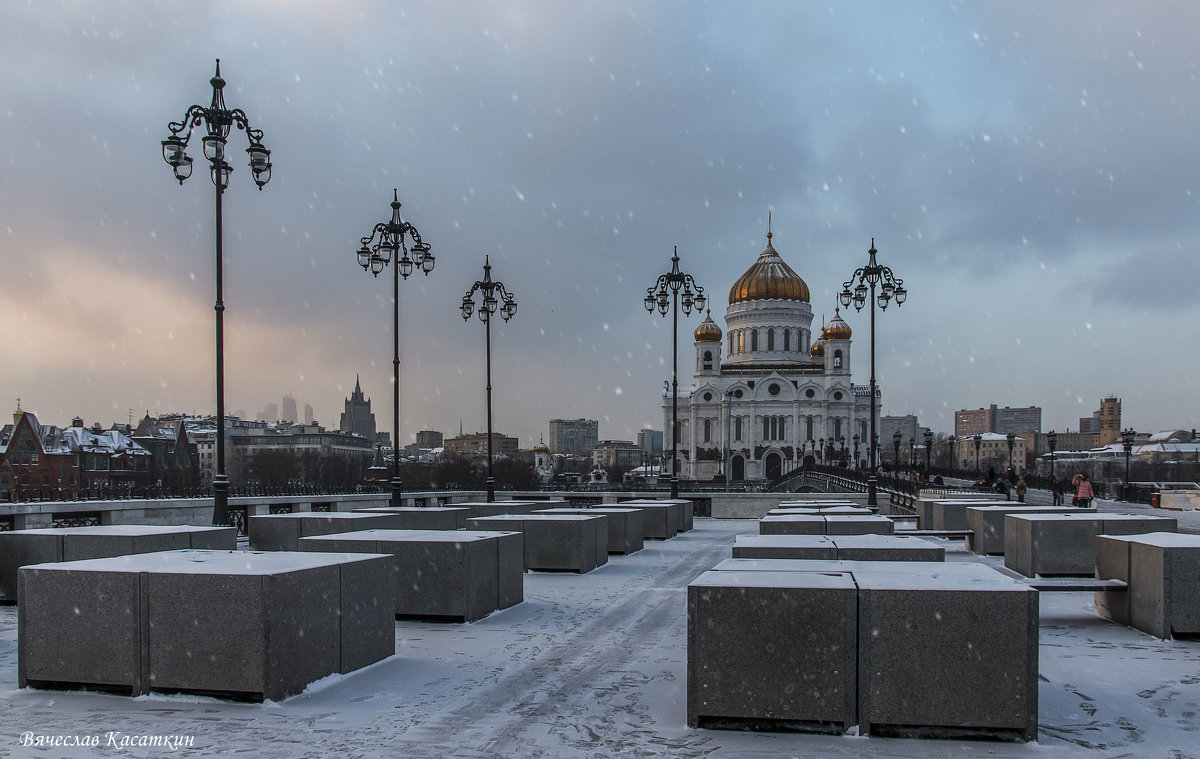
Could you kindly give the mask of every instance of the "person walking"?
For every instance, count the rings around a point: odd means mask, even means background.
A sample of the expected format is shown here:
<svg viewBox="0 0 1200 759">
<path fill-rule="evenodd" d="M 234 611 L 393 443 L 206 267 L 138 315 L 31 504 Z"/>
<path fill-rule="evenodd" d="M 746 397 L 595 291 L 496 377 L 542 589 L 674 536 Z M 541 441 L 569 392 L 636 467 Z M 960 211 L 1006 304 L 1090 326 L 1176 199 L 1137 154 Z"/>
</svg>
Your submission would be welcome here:
<svg viewBox="0 0 1200 759">
<path fill-rule="evenodd" d="M 1027 483 L 1022 475 L 1018 480 L 1015 487 L 1018 503 L 1024 503 L 1027 490 Z"/>
<path fill-rule="evenodd" d="M 1076 493 L 1074 501 L 1075 505 L 1081 508 L 1085 508 L 1089 507 L 1094 496 L 1094 491 L 1086 473 L 1081 472 L 1074 480 L 1076 487 Z"/>
<path fill-rule="evenodd" d="M 1052 480 L 1052 506 L 1062 506 L 1063 504 L 1064 488 L 1062 480 L 1056 478 Z"/>
</svg>

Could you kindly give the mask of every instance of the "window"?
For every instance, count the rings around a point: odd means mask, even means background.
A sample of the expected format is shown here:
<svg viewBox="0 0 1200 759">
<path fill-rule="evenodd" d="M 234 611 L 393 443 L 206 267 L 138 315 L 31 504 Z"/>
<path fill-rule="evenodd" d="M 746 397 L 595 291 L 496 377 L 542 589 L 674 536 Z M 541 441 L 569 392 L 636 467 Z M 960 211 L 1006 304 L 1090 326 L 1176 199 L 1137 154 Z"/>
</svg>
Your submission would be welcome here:
<svg viewBox="0 0 1200 759">
<path fill-rule="evenodd" d="M 813 398 L 815 394 L 814 390 L 810 388 L 810 389 L 806 390 L 806 397 L 811 399 L 812 398 Z"/>
<path fill-rule="evenodd" d="M 790 330 L 785 329 L 783 332 L 783 351 L 790 351 Z"/>
<path fill-rule="evenodd" d="M 834 437 L 838 438 L 842 437 L 842 418 L 834 418 Z"/>
<path fill-rule="evenodd" d="M 773 383 L 768 386 L 768 391 L 769 395 L 774 396 L 778 396 L 781 391 L 780 385 L 776 383 Z"/>
<path fill-rule="evenodd" d="M 742 441 L 742 433 L 743 417 L 736 417 L 734 421 L 735 421 L 735 440 Z"/>
<path fill-rule="evenodd" d="M 813 435 L 814 421 L 813 417 L 809 416 L 810 417 L 806 417 L 806 440 L 813 440 Z"/>
<path fill-rule="evenodd" d="M 711 441 L 711 419 L 703 419 L 703 440 L 706 444 Z"/>
<path fill-rule="evenodd" d="M 713 366 L 713 356 L 712 351 L 705 351 L 703 355 L 703 370 L 712 370 Z"/>
<path fill-rule="evenodd" d="M 733 355 L 735 351 L 735 340 L 734 333 L 730 332 L 728 336 L 729 340 L 729 354 Z"/>
<path fill-rule="evenodd" d="M 772 439 L 771 432 L 771 422 L 774 420 L 768 417 L 763 417 L 762 421 L 763 423 L 763 427 L 762 438 L 764 441 Z"/>
<path fill-rule="evenodd" d="M 833 396 L 834 400 L 838 401 L 842 400 L 843 396 L 842 392 L 840 391 L 836 391 Z"/>
<path fill-rule="evenodd" d="M 767 337 L 767 351 L 774 351 L 775 339 L 775 333 L 773 328 L 768 330 Z"/>
<path fill-rule="evenodd" d="M 738 330 L 738 352 L 741 353 L 745 351 L 745 337 L 744 330 Z"/>
<path fill-rule="evenodd" d="M 842 354 L 841 350 L 837 350 L 834 352 L 833 363 L 833 369 L 840 369 L 842 366 Z"/>
<path fill-rule="evenodd" d="M 712 396 L 713 397 L 711 392 L 705 392 L 703 396 L 703 400 L 707 402 L 712 400 Z"/>
<path fill-rule="evenodd" d="M 758 329 L 751 330 L 751 346 L 750 350 L 753 352 L 758 350 Z"/>
</svg>

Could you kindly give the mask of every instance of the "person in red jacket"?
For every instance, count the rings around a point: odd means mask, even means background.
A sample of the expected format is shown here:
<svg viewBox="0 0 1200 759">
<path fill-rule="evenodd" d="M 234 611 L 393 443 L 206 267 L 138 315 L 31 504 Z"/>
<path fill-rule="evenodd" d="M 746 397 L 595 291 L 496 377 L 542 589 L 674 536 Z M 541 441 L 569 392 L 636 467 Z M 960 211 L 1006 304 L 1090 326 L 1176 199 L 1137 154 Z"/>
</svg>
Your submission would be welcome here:
<svg viewBox="0 0 1200 759">
<path fill-rule="evenodd" d="M 1073 480 L 1076 490 L 1075 501 L 1075 505 L 1084 508 L 1089 507 L 1094 496 L 1094 491 L 1086 473 L 1080 472 Z"/>
</svg>

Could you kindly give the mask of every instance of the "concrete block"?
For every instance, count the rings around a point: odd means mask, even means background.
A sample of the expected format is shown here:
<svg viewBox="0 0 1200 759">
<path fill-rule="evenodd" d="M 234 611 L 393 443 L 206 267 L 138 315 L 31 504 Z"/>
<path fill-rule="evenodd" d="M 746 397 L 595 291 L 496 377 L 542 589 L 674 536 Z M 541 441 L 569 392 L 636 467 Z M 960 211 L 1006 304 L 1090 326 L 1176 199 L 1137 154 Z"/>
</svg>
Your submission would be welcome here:
<svg viewBox="0 0 1200 759">
<path fill-rule="evenodd" d="M 394 625 L 390 608 L 394 589 L 390 557 L 370 554 L 248 553 L 188 550 L 40 565 L 19 570 L 29 608 L 19 611 L 20 684 L 47 687 L 96 686 L 131 693 L 187 691 L 255 700 L 278 700 L 302 691 L 308 683 L 334 673 L 345 673 L 394 653 Z"/>
<path fill-rule="evenodd" d="M 974 552 L 983 555 L 1003 555 L 1005 551 L 1005 543 L 1004 516 L 1009 513 L 1020 514 L 1047 513 L 1095 514 L 1097 510 L 1093 507 L 1085 509 L 1074 507 L 1033 506 L 1012 503 L 1005 505 L 969 505 L 966 510 L 966 529 L 972 530 L 973 534 L 969 539 L 970 547 Z"/>
<path fill-rule="evenodd" d="M 1200 635 L 1200 535 L 1165 532 L 1140 535 L 1129 540 L 1129 613 L 1131 626 L 1160 638 L 1195 638 Z"/>
<path fill-rule="evenodd" d="M 688 499 L 662 499 L 661 502 L 670 504 L 676 507 L 675 513 L 678 527 L 677 532 L 684 532 L 692 530 L 694 525 L 694 505 L 692 501 Z"/>
<path fill-rule="evenodd" d="M 534 513 L 563 513 L 589 515 L 604 515 L 608 521 L 608 539 L 607 552 L 627 555 L 642 549 L 644 544 L 644 511 L 637 508 L 599 507 L 597 508 L 554 508 L 542 510 Z"/>
<path fill-rule="evenodd" d="M 523 533 L 524 568 L 534 570 L 588 572 L 607 561 L 608 530 L 606 517 L 569 514 L 517 514 L 474 518 L 468 520 L 469 527 L 474 530 L 496 530 Z"/>
<path fill-rule="evenodd" d="M 658 500 L 640 500 L 620 501 L 620 508 L 639 508 L 643 513 L 644 539 L 658 539 L 663 540 L 673 538 L 679 531 L 679 511 L 668 504 Z"/>
<path fill-rule="evenodd" d="M 1130 579 L 1130 542 L 1138 538 L 1134 536 L 1114 536 L 1098 535 L 1095 542 L 1095 578 L 1107 580 L 1120 580 L 1128 584 Z M 1094 591 L 1094 608 L 1097 615 L 1123 625 L 1130 624 L 1129 612 L 1131 589 L 1121 591 Z"/>
<path fill-rule="evenodd" d="M 299 538 L 372 529 L 399 529 L 404 517 L 396 514 L 381 513 L 332 512 L 324 513 L 305 512 L 300 513 L 277 514 L 249 516 L 248 521 L 249 544 L 252 549 L 262 551 L 299 551 Z"/>
<path fill-rule="evenodd" d="M 855 584 L 848 575 L 798 572 L 707 572 L 699 576 L 688 586 L 687 717 L 688 726 L 782 729 L 840 733 L 856 722 L 855 707 L 857 610 Z"/>
<path fill-rule="evenodd" d="M 399 519 L 393 529 L 438 530 L 457 530 L 466 528 L 466 520 L 470 515 L 470 509 L 465 507 L 375 507 L 351 510 L 351 513 L 395 514 Z"/>
<path fill-rule="evenodd" d="M 972 501 L 979 505 L 987 505 L 984 501 L 996 504 L 1004 504 L 1008 502 L 992 493 L 980 493 L 964 492 L 951 495 L 944 493 L 927 493 L 923 490 L 914 505 L 919 521 L 919 529 L 934 529 L 934 502 L 950 500 L 963 501 Z"/>
<path fill-rule="evenodd" d="M 945 560 L 945 551 L 943 547 L 917 537 L 894 535 L 861 534 L 857 535 L 830 535 L 829 539 L 835 547 L 837 559 L 851 561 L 941 562 Z"/>
<path fill-rule="evenodd" d="M 830 515 L 822 517 L 826 523 L 826 535 L 860 535 L 867 534 L 888 535 L 893 533 L 895 523 L 885 516 L 879 515 L 862 516 L 856 515 Z"/>
<path fill-rule="evenodd" d="M 435 530 L 369 530 L 357 532 L 301 538 L 302 550 L 324 552 L 353 551 L 391 555 L 396 591 L 392 601 L 394 615 L 398 617 L 450 617 L 472 623 L 499 609 L 499 543 L 495 533 Z"/>
<path fill-rule="evenodd" d="M 826 518 L 820 515 L 795 514 L 791 515 L 766 516 L 758 520 L 760 535 L 824 535 L 826 531 Z"/>
<path fill-rule="evenodd" d="M 1156 532 L 1177 532 L 1178 528 L 1177 518 L 1172 517 L 1126 514 L 1102 513 L 1100 533 L 1108 535 L 1135 535 Z"/>
<path fill-rule="evenodd" d="M 732 556 L 736 559 L 813 559 L 836 560 L 837 550 L 833 542 L 824 535 L 762 534 L 758 535 L 737 535 L 732 550 Z"/>
<path fill-rule="evenodd" d="M 1038 592 L 993 570 L 989 576 L 953 570 L 934 572 L 895 571 L 909 565 L 889 563 L 890 571 L 856 571 L 853 576 L 859 588 L 858 709 L 860 731 L 868 734 L 920 737 L 979 737 L 1036 740 L 1038 724 Z"/>
<path fill-rule="evenodd" d="M 1011 514 L 1005 514 L 1005 566 L 1027 577 L 1042 575 L 1092 575 L 1095 565 L 1095 536 L 1100 534 L 1100 515 L 1056 514 Z"/>
<path fill-rule="evenodd" d="M 982 502 L 978 499 L 963 499 L 961 500 L 934 500 L 930 502 L 931 524 L 933 530 L 963 530 L 968 529 L 966 517 L 966 509 L 973 506 L 977 506 Z"/>
<path fill-rule="evenodd" d="M 768 511 L 767 516 L 795 515 L 827 515 L 831 514 L 842 515 L 870 515 L 875 512 L 868 508 L 850 505 L 837 505 L 804 507 L 794 506 L 785 507 L 781 505 L 781 507 Z"/>
<path fill-rule="evenodd" d="M 487 516 L 494 516 L 514 514 L 525 514 L 544 509 L 552 508 L 567 507 L 568 505 L 564 500 L 503 500 L 490 502 L 482 501 L 456 503 L 455 506 L 469 509 L 468 519 Z"/>
</svg>

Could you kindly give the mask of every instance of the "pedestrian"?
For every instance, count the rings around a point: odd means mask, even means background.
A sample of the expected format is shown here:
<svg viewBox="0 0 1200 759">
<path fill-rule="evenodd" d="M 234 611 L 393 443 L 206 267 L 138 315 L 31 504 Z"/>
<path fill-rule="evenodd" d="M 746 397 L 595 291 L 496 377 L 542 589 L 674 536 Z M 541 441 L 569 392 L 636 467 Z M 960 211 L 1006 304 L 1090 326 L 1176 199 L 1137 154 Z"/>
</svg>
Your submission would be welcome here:
<svg viewBox="0 0 1200 759">
<path fill-rule="evenodd" d="M 1086 473 L 1081 472 L 1075 479 L 1076 485 L 1076 493 L 1074 501 L 1075 505 L 1081 508 L 1085 508 L 1089 507 L 1094 496 L 1094 491 Z"/>
<path fill-rule="evenodd" d="M 1056 478 L 1052 480 L 1052 505 L 1057 506 L 1063 505 L 1064 488 L 1061 480 Z"/>
<path fill-rule="evenodd" d="M 1027 483 L 1022 475 L 1018 480 L 1015 487 L 1018 503 L 1024 503 L 1027 490 Z"/>
</svg>

